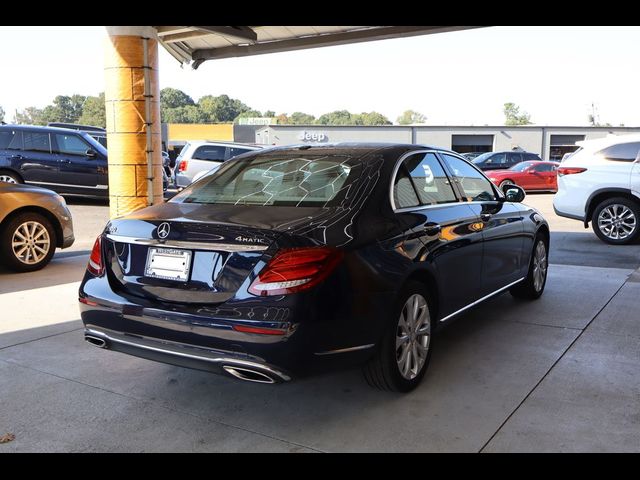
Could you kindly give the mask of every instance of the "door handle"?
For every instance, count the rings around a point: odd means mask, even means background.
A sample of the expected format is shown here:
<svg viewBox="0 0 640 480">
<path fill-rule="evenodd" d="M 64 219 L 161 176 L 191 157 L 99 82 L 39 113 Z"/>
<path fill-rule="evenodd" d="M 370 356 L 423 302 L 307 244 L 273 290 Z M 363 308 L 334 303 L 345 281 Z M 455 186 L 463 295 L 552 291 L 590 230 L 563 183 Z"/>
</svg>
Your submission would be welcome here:
<svg viewBox="0 0 640 480">
<path fill-rule="evenodd" d="M 10 157 L 12 159 L 21 160 L 25 159 L 23 158 L 25 157 L 19 154 L 17 154 L 15 155 L 14 155 Z"/>
<path fill-rule="evenodd" d="M 69 164 L 72 163 L 71 160 L 65 159 L 59 159 L 58 161 L 61 163 Z"/>
<path fill-rule="evenodd" d="M 438 235 L 441 231 L 442 230 L 440 225 L 436 223 L 430 222 L 426 224 L 425 223 L 423 230 L 425 234 L 431 236 Z"/>
<path fill-rule="evenodd" d="M 492 216 L 492 214 L 485 213 L 481 213 L 480 216 L 481 220 L 485 222 L 490 220 Z"/>
</svg>

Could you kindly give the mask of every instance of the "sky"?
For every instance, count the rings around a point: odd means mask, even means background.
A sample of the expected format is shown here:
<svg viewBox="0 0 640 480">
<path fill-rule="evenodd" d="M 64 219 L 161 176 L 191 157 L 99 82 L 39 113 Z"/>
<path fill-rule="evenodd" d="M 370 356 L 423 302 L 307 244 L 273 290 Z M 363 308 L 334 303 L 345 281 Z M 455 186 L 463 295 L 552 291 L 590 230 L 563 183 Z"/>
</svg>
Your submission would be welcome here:
<svg viewBox="0 0 640 480">
<path fill-rule="evenodd" d="M 539 125 L 586 125 L 594 103 L 601 122 L 615 125 L 640 126 L 640 60 L 640 27 L 493 27 L 431 35 L 205 62 L 195 71 L 188 66 L 182 67 L 160 46 L 160 86 L 182 89 L 195 100 L 204 95 L 229 95 L 260 111 L 273 110 L 278 114 L 300 111 L 317 116 L 335 110 L 348 110 L 353 113 L 378 111 L 394 122 L 403 111 L 410 109 L 423 113 L 430 125 L 495 125 L 504 123 L 503 104 L 511 101 L 530 114 L 532 122 Z M 41 27 L 0 27 L 0 105 L 6 112 L 5 121 L 13 119 L 13 113 L 29 106 L 44 107 L 57 95 L 95 95 L 104 90 L 103 55 L 104 27 Z"/>
</svg>

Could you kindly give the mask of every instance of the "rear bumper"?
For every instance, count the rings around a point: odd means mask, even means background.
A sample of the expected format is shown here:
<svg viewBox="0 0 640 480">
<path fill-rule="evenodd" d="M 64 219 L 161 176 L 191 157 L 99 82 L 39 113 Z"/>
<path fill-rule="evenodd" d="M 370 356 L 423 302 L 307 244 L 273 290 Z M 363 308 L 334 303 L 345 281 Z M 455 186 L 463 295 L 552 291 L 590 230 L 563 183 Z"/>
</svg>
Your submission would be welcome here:
<svg viewBox="0 0 640 480">
<path fill-rule="evenodd" d="M 291 380 L 291 376 L 288 372 L 267 363 L 256 357 L 225 351 L 204 348 L 192 345 L 146 337 L 129 335 L 90 325 L 86 325 L 84 335 L 88 342 L 101 348 L 112 350 L 147 359 L 189 368 L 221 374 L 227 374 L 250 381 L 261 383 L 279 383 Z"/>
<path fill-rule="evenodd" d="M 586 225 L 586 222 L 583 216 L 573 214 L 564 212 L 558 210 L 555 205 L 553 206 L 555 214 L 559 216 L 576 220 L 578 220 L 585 223 Z"/>
</svg>

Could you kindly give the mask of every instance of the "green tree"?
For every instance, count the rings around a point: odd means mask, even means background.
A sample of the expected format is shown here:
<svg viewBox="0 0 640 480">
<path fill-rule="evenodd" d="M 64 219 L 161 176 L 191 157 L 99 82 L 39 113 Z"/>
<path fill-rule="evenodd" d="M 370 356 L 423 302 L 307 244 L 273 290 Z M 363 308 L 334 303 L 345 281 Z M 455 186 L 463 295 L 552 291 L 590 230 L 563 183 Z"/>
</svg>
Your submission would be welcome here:
<svg viewBox="0 0 640 480">
<path fill-rule="evenodd" d="M 52 104 L 45 107 L 42 112 L 42 116 L 45 123 L 52 122 L 77 123 L 82 113 L 84 103 L 87 97 L 82 95 L 75 94 L 71 96 L 59 95 L 55 97 Z"/>
<path fill-rule="evenodd" d="M 377 125 L 391 125 L 392 123 L 388 118 L 381 114 L 377 112 L 363 112 L 363 113 L 352 116 L 355 125 L 366 125 L 370 126 Z"/>
<path fill-rule="evenodd" d="M 282 113 L 276 116 L 276 123 L 279 124 L 289 124 L 290 122 L 290 120 L 286 113 Z"/>
<path fill-rule="evenodd" d="M 294 112 L 288 118 L 288 123 L 292 124 L 303 125 L 310 125 L 316 123 L 316 118 L 312 115 L 307 114 L 302 112 Z"/>
<path fill-rule="evenodd" d="M 354 120 L 351 113 L 346 110 L 340 110 L 324 114 L 319 117 L 316 123 L 323 125 L 354 125 Z"/>
<path fill-rule="evenodd" d="M 4 109 L 0 106 L 0 122 L 2 122 L 4 121 L 5 113 Z"/>
<path fill-rule="evenodd" d="M 190 105 L 195 105 L 194 100 L 188 95 L 184 92 L 178 89 L 172 88 L 165 88 L 160 91 L 160 99 L 161 107 L 170 108 L 175 108 L 182 107 Z"/>
<path fill-rule="evenodd" d="M 401 125 L 406 125 L 423 123 L 427 120 L 426 116 L 416 111 L 410 110 L 405 110 L 397 119 L 397 123 Z"/>
<path fill-rule="evenodd" d="M 263 115 L 260 111 L 254 110 L 248 110 L 241 113 L 234 118 L 234 123 L 238 123 L 241 118 L 262 117 Z"/>
<path fill-rule="evenodd" d="M 511 102 L 504 103 L 503 112 L 505 116 L 505 125 L 528 125 L 532 123 L 530 119 L 530 115 L 526 111 L 521 111 L 519 106 Z"/>
<path fill-rule="evenodd" d="M 276 117 L 275 111 L 268 110 L 264 112 L 263 116 L 266 117 Z"/>
<path fill-rule="evenodd" d="M 15 122 L 19 124 L 34 125 L 46 125 L 46 122 L 43 116 L 43 110 L 36 107 L 28 107 L 20 112 L 16 112 Z"/>
<path fill-rule="evenodd" d="M 179 107 L 165 109 L 163 118 L 163 122 L 170 123 L 205 123 L 207 120 L 205 115 L 197 105 L 187 105 Z"/>
<path fill-rule="evenodd" d="M 102 92 L 97 96 L 90 96 L 86 98 L 82 109 L 82 113 L 78 121 L 80 123 L 86 125 L 91 125 L 106 128 L 105 94 Z"/>
<path fill-rule="evenodd" d="M 239 100 L 230 98 L 227 94 L 222 94 L 224 95 L 216 96 L 209 95 L 199 98 L 198 105 L 206 117 L 208 122 L 233 122 L 235 118 L 242 113 L 251 110 L 250 108 Z"/>
</svg>

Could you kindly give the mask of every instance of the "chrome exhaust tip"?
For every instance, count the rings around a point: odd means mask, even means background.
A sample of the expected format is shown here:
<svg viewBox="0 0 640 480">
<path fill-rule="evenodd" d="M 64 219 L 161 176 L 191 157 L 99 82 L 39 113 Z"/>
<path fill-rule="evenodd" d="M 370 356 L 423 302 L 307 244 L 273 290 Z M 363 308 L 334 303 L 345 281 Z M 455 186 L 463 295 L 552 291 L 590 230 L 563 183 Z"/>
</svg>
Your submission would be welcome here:
<svg viewBox="0 0 640 480">
<path fill-rule="evenodd" d="M 223 366 L 223 370 L 238 379 L 251 382 L 271 384 L 276 383 L 276 380 L 270 376 L 264 373 L 258 371 L 240 367 L 226 365 Z"/>
<path fill-rule="evenodd" d="M 100 348 L 106 348 L 106 341 L 102 338 L 90 335 L 85 335 L 85 341 L 91 344 Z"/>
</svg>

